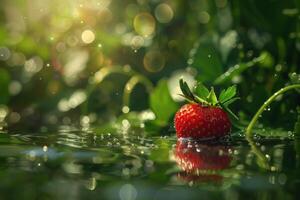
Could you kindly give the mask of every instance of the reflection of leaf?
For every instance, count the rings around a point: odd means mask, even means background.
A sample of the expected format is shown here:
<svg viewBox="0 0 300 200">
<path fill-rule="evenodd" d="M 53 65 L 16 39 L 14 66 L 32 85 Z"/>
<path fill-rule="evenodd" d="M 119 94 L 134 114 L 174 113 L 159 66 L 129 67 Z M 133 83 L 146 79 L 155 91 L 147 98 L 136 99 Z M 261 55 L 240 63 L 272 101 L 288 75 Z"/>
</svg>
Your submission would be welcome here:
<svg viewBox="0 0 300 200">
<path fill-rule="evenodd" d="M 0 104 L 6 104 L 8 102 L 9 98 L 9 93 L 8 88 L 10 80 L 10 76 L 6 70 L 1 68 L 0 69 Z"/>
<path fill-rule="evenodd" d="M 156 88 L 155 88 L 150 96 L 150 107 L 154 113 L 156 117 L 156 120 L 161 121 L 159 122 L 167 123 L 170 117 L 175 113 L 178 108 L 178 106 L 172 99 L 169 93 L 167 82 L 164 78 L 163 80 L 159 81 L 159 82 Z"/>
<path fill-rule="evenodd" d="M 169 162 L 169 154 L 171 146 L 170 140 L 166 140 L 160 139 L 155 142 L 158 148 L 152 151 L 150 156 L 151 160 L 155 161 L 156 162 Z"/>
</svg>

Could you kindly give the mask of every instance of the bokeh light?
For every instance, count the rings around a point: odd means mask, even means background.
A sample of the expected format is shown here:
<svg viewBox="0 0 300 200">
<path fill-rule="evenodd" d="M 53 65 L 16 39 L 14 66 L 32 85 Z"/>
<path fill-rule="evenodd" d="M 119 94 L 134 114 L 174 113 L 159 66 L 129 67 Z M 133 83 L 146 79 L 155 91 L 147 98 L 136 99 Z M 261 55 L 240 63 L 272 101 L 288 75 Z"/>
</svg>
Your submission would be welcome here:
<svg viewBox="0 0 300 200">
<path fill-rule="evenodd" d="M 205 11 L 203 11 L 198 14 L 198 18 L 199 22 L 203 24 L 207 24 L 208 23 L 210 19 L 210 15 Z"/>
<path fill-rule="evenodd" d="M 131 45 L 133 49 L 138 49 L 144 45 L 144 38 L 140 36 L 134 36 L 131 41 Z"/>
<path fill-rule="evenodd" d="M 8 112 L 9 111 L 7 106 L 1 105 L 0 106 L 0 122 L 4 121 L 5 117 L 7 116 Z"/>
<path fill-rule="evenodd" d="M 6 47 L 0 47 L 0 60 L 4 61 L 9 59 L 10 55 L 11 55 L 10 50 Z"/>
<path fill-rule="evenodd" d="M 26 61 L 25 60 L 24 68 L 26 71 L 27 72 L 33 74 L 39 72 L 43 67 L 43 61 L 40 57 L 36 56 L 34 56 L 34 57 Z"/>
<path fill-rule="evenodd" d="M 84 43 L 88 44 L 92 43 L 95 39 L 95 35 L 93 31 L 91 30 L 84 30 L 82 33 L 81 38 Z"/>
<path fill-rule="evenodd" d="M 145 69 L 150 72 L 157 72 L 161 71 L 164 67 L 166 62 L 165 59 L 164 55 L 161 52 L 152 50 L 148 52 L 147 52 L 144 57 L 143 62 Z"/>
<path fill-rule="evenodd" d="M 137 191 L 135 187 L 133 185 L 129 184 L 126 184 L 121 187 L 119 192 L 119 196 L 121 200 L 135 200 L 137 196 Z"/>
<path fill-rule="evenodd" d="M 166 3 L 162 3 L 158 5 L 155 9 L 155 16 L 157 20 L 161 23 L 167 23 L 171 21 L 174 15 L 173 9 L 167 4 Z"/>
<path fill-rule="evenodd" d="M 9 92 L 12 96 L 16 95 L 20 93 L 22 89 L 22 86 L 20 82 L 18 81 L 11 81 L 9 85 Z"/>
<path fill-rule="evenodd" d="M 147 37 L 153 34 L 155 30 L 156 25 L 154 17 L 149 13 L 143 12 L 145 13 L 139 13 L 139 14 L 135 16 L 133 24 L 134 24 L 134 28 L 136 32 L 142 36 Z"/>
</svg>

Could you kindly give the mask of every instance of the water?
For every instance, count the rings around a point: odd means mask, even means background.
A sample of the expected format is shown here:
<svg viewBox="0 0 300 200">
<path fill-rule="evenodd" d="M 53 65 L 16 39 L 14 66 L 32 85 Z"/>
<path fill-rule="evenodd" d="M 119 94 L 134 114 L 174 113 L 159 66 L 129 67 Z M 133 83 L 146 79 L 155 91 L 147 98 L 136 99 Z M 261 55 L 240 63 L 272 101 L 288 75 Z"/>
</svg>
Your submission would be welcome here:
<svg viewBox="0 0 300 200">
<path fill-rule="evenodd" d="M 34 133 L 30 132 L 4 131 L 0 133 L 0 199 L 119 199 L 123 200 L 136 199 L 275 199 L 296 199 L 299 194 L 300 179 L 299 160 L 296 155 L 294 140 L 288 139 L 262 139 L 249 142 L 238 136 L 225 141 L 209 144 L 190 141 L 177 141 L 174 136 L 162 137 L 147 137 L 137 134 L 126 134 L 100 133 L 92 128 L 80 129 L 68 126 L 63 126 L 56 129 L 48 130 L 44 128 Z"/>
</svg>

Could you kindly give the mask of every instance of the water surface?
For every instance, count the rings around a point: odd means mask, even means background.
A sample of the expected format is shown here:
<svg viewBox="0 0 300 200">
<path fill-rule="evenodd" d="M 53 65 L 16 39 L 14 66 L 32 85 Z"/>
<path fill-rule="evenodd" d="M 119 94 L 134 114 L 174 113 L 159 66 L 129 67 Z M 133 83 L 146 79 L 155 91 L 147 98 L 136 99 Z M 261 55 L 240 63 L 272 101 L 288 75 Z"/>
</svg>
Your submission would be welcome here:
<svg viewBox="0 0 300 200">
<path fill-rule="evenodd" d="M 124 200 L 135 199 L 274 199 L 296 199 L 299 192 L 300 181 L 299 160 L 297 159 L 294 141 L 290 139 L 266 139 L 260 138 L 253 141 L 252 146 L 242 137 L 235 136 L 225 141 L 214 143 L 187 141 L 179 141 L 173 136 L 158 137 L 144 136 L 137 134 L 125 134 L 101 133 L 92 128 L 81 129 L 68 126 L 63 126 L 49 131 L 44 128 L 40 131 L 34 132 L 2 131 L 0 135 L 0 195 L 0 199 L 120 199 Z"/>
</svg>

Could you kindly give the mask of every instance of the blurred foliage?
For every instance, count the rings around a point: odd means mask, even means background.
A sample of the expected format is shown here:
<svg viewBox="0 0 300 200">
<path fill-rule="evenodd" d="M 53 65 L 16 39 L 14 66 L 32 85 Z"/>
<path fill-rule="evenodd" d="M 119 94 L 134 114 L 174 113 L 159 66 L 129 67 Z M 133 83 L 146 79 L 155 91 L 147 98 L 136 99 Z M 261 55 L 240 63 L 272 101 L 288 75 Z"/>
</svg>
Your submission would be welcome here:
<svg viewBox="0 0 300 200">
<path fill-rule="evenodd" d="M 281 1 L 277 0 L 257 1 L 197 0 L 193 1 L 175 0 L 171 1 L 133 0 L 119 1 L 103 0 L 87 1 L 83 0 L 73 1 L 37 1 L 3 0 L 0 10 L 0 114 L 0 120 L 4 120 L 12 127 L 22 126 L 35 127 L 41 124 L 73 123 L 88 124 L 92 123 L 96 124 L 117 123 L 118 116 L 132 112 L 136 113 L 145 110 L 152 110 L 156 117 L 154 121 L 145 123 L 156 130 L 155 127 L 172 126 L 172 118 L 178 107 L 182 104 L 181 99 L 174 97 L 179 93 L 178 80 L 180 76 L 188 76 L 191 84 L 200 81 L 207 85 L 217 85 L 218 91 L 235 83 L 241 100 L 232 105 L 234 112 L 238 114 L 242 121 L 247 121 L 271 94 L 287 84 L 299 82 L 300 63 L 299 59 L 300 41 L 299 2 L 294 0 Z M 278 99 L 260 121 L 272 127 L 292 127 L 297 115 L 295 107 L 299 104 L 299 95 L 290 93 L 283 99 Z M 107 69 L 111 72 L 109 77 L 105 75 Z"/>
</svg>

